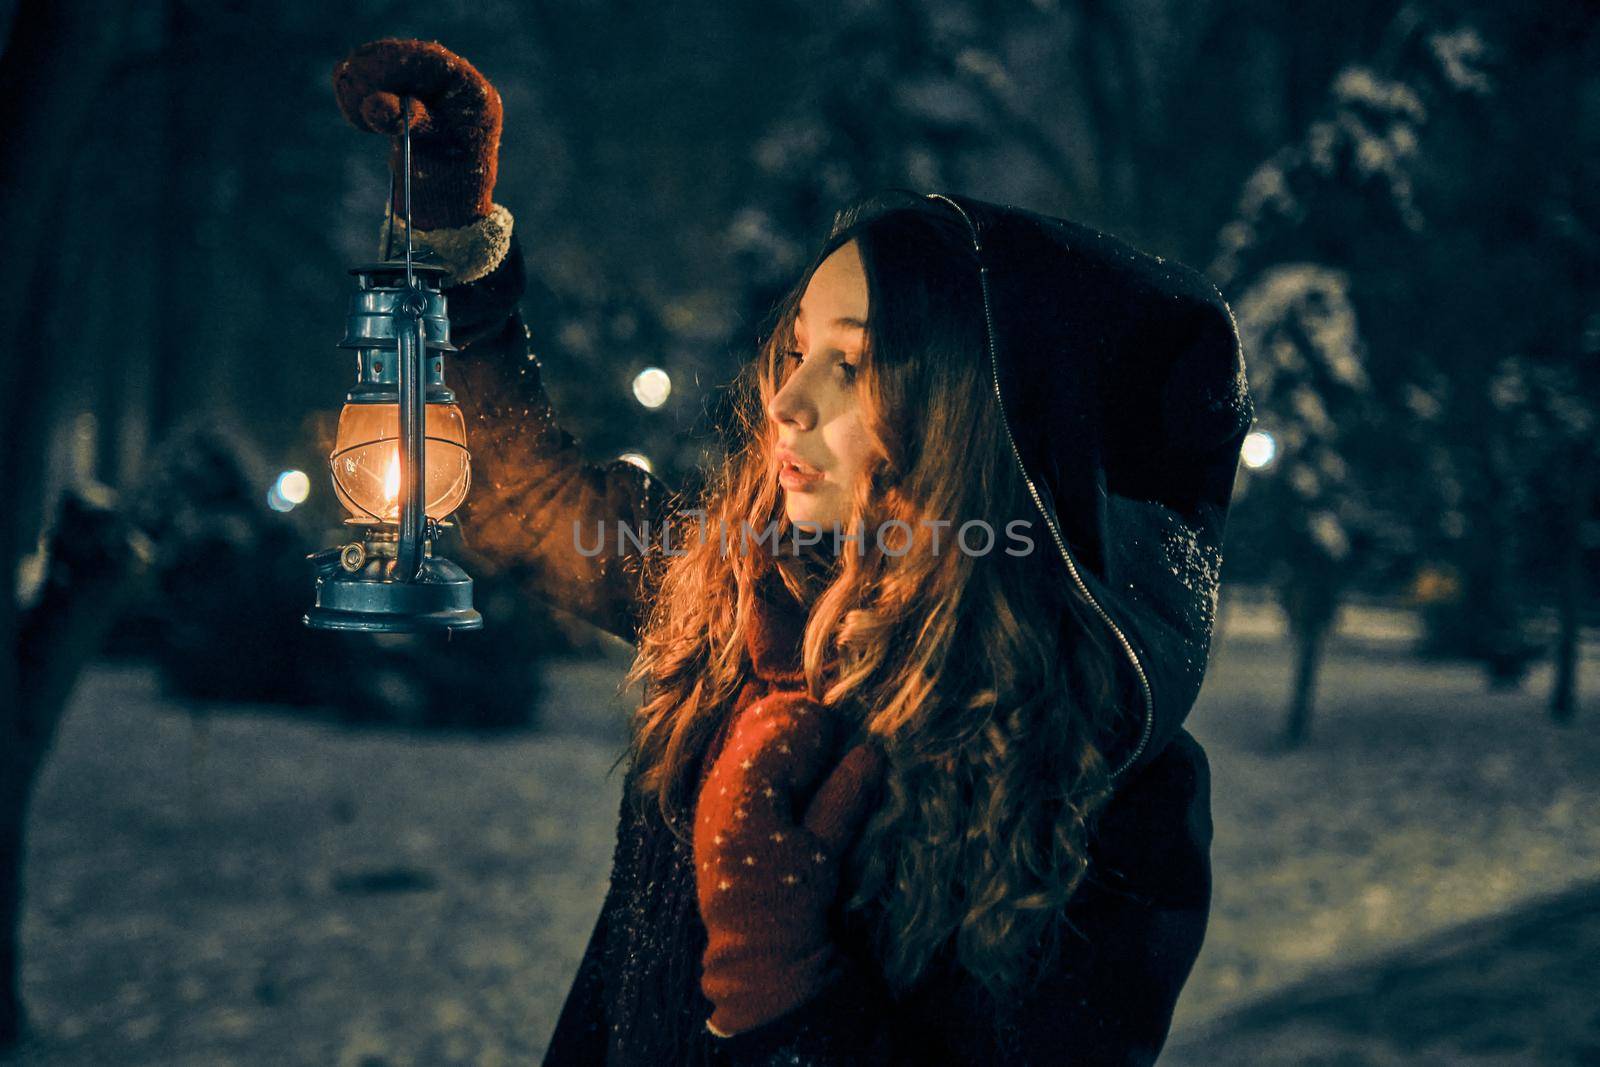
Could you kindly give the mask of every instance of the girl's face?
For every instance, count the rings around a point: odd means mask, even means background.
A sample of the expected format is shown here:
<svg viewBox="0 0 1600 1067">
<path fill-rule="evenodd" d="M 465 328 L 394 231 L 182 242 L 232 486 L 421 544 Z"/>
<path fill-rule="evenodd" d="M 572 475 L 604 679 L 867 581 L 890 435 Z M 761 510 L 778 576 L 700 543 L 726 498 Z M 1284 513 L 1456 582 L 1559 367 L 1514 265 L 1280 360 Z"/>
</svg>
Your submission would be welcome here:
<svg viewBox="0 0 1600 1067">
<path fill-rule="evenodd" d="M 831 253 L 814 272 L 802 297 L 794 328 L 795 350 L 783 354 L 782 384 L 766 407 L 774 437 L 777 469 L 773 472 L 785 492 L 785 510 L 790 523 L 818 523 L 826 534 L 845 524 L 849 514 L 853 486 L 871 459 L 872 447 L 863 423 L 855 381 L 858 367 L 865 354 L 869 290 L 856 242 L 851 241 Z"/>
</svg>

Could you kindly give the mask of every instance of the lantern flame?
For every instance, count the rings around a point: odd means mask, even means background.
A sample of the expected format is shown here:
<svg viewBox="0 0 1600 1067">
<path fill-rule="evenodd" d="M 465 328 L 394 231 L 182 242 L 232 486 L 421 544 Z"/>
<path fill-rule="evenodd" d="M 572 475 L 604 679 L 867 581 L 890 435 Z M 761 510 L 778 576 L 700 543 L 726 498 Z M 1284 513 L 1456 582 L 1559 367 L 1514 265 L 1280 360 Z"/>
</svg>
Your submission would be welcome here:
<svg viewBox="0 0 1600 1067">
<path fill-rule="evenodd" d="M 400 486 L 400 471 L 398 449 L 392 455 L 384 479 L 384 490 L 386 502 L 393 504 L 397 499 Z"/>
</svg>

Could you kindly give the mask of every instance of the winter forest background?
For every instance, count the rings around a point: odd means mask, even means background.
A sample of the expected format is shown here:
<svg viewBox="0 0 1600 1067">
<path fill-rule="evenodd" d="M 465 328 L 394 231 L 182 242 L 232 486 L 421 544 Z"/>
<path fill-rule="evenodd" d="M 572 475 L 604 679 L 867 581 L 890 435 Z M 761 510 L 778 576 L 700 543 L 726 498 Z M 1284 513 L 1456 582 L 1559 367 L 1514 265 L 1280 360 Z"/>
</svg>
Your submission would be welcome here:
<svg viewBox="0 0 1600 1067">
<path fill-rule="evenodd" d="M 562 422 L 598 461 L 636 452 L 679 486 L 716 454 L 721 397 L 768 310 L 853 195 L 888 186 L 961 191 L 1078 219 L 1205 270 L 1235 308 L 1259 414 L 1236 492 L 1214 666 L 1190 725 L 1212 756 L 1217 890 L 1207 944 L 1183 997 L 1165 1062 L 1593 1062 L 1600 1022 L 1589 1000 L 1600 973 L 1600 734 L 1596 734 L 1600 353 L 1600 13 L 1592 4 L 1097 0 L 709 3 L 101 3 L 0 0 L 1 482 L 11 503 L 0 544 L 0 1044 L 16 1063 L 496 1063 L 538 1058 L 606 885 L 629 694 L 616 692 L 628 650 L 478 574 L 485 633 L 451 640 L 329 638 L 299 626 L 312 591 L 305 553 L 335 543 L 339 516 L 324 465 L 350 368 L 338 349 L 352 265 L 372 259 L 387 186 L 383 145 L 343 124 L 331 97 L 330 67 L 356 44 L 385 35 L 436 38 L 486 72 L 507 106 L 497 199 L 515 213 L 532 283 L 524 305 Z M 632 382 L 650 366 L 671 378 L 666 403 L 642 407 Z M 281 473 L 311 474 L 303 504 L 284 499 Z"/>
</svg>

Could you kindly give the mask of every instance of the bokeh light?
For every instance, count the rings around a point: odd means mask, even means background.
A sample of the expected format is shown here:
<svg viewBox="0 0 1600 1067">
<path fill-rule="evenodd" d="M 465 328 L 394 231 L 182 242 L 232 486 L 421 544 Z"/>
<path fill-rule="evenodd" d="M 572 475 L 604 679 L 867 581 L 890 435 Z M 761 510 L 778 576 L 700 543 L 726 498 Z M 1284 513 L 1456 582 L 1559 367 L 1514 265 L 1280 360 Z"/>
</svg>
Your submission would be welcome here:
<svg viewBox="0 0 1600 1067">
<path fill-rule="evenodd" d="M 289 512 L 309 497 L 311 485 L 308 475 L 303 471 L 292 469 L 281 473 L 274 482 L 267 494 L 267 503 L 272 510 L 280 512 Z"/>
<path fill-rule="evenodd" d="M 1270 466 L 1276 457 L 1277 447 L 1275 439 L 1270 433 L 1263 431 L 1252 431 L 1246 437 L 1243 443 L 1241 453 L 1242 462 L 1248 469 L 1259 470 Z"/>
<path fill-rule="evenodd" d="M 655 367 L 649 367 L 640 372 L 633 380 L 632 389 L 635 397 L 642 406 L 651 409 L 658 408 L 664 404 L 670 395 L 672 387 L 670 376 L 662 369 Z"/>
<path fill-rule="evenodd" d="M 309 477 L 305 472 L 298 470 L 289 470 L 281 473 L 277 481 L 277 487 L 280 494 L 288 501 L 294 504 L 301 504 L 308 498 L 311 485 Z"/>
</svg>

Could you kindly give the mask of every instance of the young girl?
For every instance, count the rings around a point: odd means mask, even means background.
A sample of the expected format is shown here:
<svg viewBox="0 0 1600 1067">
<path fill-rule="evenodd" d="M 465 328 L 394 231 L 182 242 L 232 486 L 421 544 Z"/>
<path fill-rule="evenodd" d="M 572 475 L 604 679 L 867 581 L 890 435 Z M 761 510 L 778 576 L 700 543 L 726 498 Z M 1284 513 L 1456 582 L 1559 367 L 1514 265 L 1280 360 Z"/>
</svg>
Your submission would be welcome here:
<svg viewBox="0 0 1600 1067">
<path fill-rule="evenodd" d="M 478 562 L 515 568 L 533 592 L 636 644 L 646 697 L 634 724 L 610 888 L 547 1052 L 546 1064 L 1152 1063 L 1165 1041 L 1176 999 L 1202 944 L 1210 896 L 1209 774 L 1203 751 L 1181 725 L 1201 686 L 1215 608 L 1222 528 L 1251 407 L 1231 315 L 1215 289 L 1192 272 L 1072 223 L 960 197 L 893 195 L 848 210 L 782 306 L 755 362 L 740 376 L 740 417 L 729 456 L 698 501 L 681 500 L 632 463 L 590 464 L 554 420 L 517 306 L 524 269 L 508 211 L 492 202 L 502 111 L 497 93 L 473 66 L 434 43 L 388 40 L 362 46 L 334 72 L 339 105 L 358 128 L 393 135 L 410 98 L 416 233 L 454 272 L 448 299 L 458 357 L 447 372 L 471 420 L 474 484 L 459 525 Z"/>
</svg>

